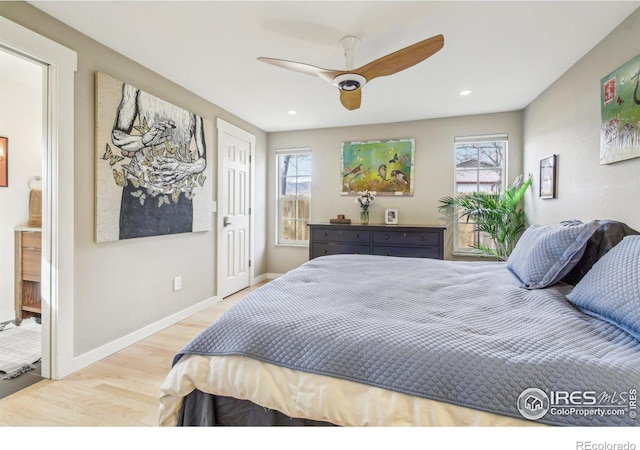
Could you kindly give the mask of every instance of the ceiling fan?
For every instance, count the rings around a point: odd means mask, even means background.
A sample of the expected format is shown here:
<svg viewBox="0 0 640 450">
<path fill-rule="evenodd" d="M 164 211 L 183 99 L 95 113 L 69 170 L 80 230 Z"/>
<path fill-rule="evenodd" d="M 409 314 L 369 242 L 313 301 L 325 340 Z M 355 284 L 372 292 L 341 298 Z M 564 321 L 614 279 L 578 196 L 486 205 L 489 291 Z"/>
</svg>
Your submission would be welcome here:
<svg viewBox="0 0 640 450">
<path fill-rule="evenodd" d="M 290 70 L 322 78 L 336 86 L 340 92 L 340 101 L 347 110 L 354 110 L 359 108 L 361 104 L 361 89 L 365 84 L 378 77 L 391 75 L 420 63 L 440 50 L 444 44 L 444 35 L 437 35 L 377 59 L 357 69 L 353 69 L 355 51 L 360 41 L 358 37 L 350 36 L 345 37 L 339 41 L 344 48 L 347 70 L 337 70 L 325 69 L 303 63 L 271 58 L 262 57 L 256 58 L 260 61 Z"/>
</svg>

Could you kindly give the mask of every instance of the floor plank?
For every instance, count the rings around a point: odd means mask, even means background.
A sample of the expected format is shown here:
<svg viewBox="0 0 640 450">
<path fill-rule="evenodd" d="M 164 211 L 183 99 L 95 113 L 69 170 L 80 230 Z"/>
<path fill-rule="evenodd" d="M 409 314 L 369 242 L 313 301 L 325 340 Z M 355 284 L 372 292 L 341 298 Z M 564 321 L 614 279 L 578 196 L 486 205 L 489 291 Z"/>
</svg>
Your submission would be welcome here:
<svg viewBox="0 0 640 450">
<path fill-rule="evenodd" d="M 232 305 L 261 285 L 257 285 L 230 296 L 218 303 L 121 351 L 107 357 L 60 380 L 43 380 L 7 397 L 0 399 L 0 426 L 55 426 L 59 427 L 86 426 L 148 427 L 157 425 L 160 388 L 168 372 L 174 355 L 203 329 L 218 318 Z"/>
</svg>

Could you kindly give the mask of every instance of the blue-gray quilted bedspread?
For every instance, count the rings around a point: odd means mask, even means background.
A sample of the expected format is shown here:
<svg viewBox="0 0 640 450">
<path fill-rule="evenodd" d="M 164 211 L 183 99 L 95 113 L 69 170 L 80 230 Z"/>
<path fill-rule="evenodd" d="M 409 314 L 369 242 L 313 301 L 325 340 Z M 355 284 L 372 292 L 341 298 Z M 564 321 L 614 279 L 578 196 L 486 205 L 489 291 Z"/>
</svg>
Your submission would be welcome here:
<svg viewBox="0 0 640 450">
<path fill-rule="evenodd" d="M 241 355 L 293 369 L 350 380 L 413 395 L 519 418 L 526 417 L 546 424 L 592 426 L 615 425 L 638 425 L 633 397 L 640 386 L 640 342 L 611 324 L 584 314 L 565 299 L 572 286 L 561 284 L 547 289 L 529 290 L 521 288 L 519 280 L 500 262 L 463 262 L 361 255 L 335 255 L 315 259 L 250 293 L 176 355 L 174 363 L 184 354 Z"/>
</svg>

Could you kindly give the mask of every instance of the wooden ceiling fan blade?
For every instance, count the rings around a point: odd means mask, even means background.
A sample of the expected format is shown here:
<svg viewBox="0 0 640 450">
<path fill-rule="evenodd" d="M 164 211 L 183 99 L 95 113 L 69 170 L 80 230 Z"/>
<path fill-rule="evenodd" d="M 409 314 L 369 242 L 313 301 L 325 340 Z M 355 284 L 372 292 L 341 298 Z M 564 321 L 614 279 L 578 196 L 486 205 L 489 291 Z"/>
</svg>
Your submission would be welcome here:
<svg viewBox="0 0 640 450">
<path fill-rule="evenodd" d="M 350 110 L 354 110 L 360 108 L 361 102 L 361 88 L 351 91 L 340 90 L 340 100 L 342 104 L 346 109 Z"/>
<path fill-rule="evenodd" d="M 423 61 L 437 52 L 444 47 L 444 39 L 443 35 L 437 35 L 380 58 L 352 71 L 361 75 L 368 81 L 378 77 L 391 75 L 413 66 Z"/>
<path fill-rule="evenodd" d="M 345 73 L 344 71 L 340 71 L 321 68 L 308 64 L 272 58 L 262 57 L 258 57 L 258 61 L 264 62 L 281 68 L 313 76 L 319 77 L 331 83 L 335 77 Z"/>
</svg>

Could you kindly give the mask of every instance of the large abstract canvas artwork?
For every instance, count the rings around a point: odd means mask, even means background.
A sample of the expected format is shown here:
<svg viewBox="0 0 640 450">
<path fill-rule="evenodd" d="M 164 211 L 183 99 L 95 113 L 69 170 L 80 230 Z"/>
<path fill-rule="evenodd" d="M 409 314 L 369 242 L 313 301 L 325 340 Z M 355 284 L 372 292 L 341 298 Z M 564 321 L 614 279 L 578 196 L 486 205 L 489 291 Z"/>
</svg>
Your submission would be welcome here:
<svg viewBox="0 0 640 450">
<path fill-rule="evenodd" d="M 211 216 L 212 182 L 207 157 L 213 133 L 212 122 L 103 73 L 96 72 L 96 137 L 95 160 L 96 202 L 96 242 L 102 242 L 143 237 L 211 230 Z"/>
<path fill-rule="evenodd" d="M 355 141 L 342 143 L 342 174 L 341 195 L 355 195 L 359 192 L 370 191 L 378 195 L 387 195 L 410 196 L 414 193 L 414 165 L 415 139 L 398 139 L 396 140 L 372 141 Z"/>
<path fill-rule="evenodd" d="M 600 164 L 607 164 L 640 156 L 640 54 L 605 77 L 601 81 L 601 131 Z"/>
</svg>

